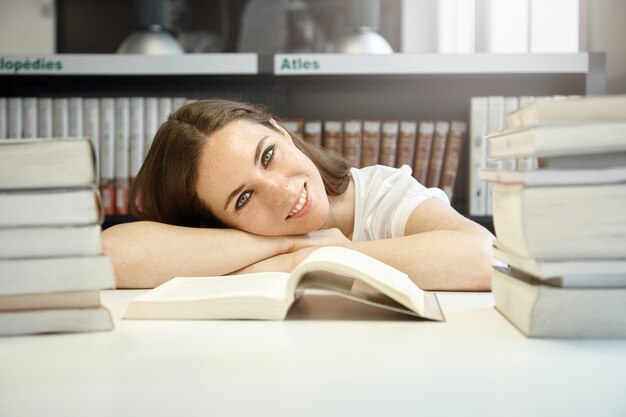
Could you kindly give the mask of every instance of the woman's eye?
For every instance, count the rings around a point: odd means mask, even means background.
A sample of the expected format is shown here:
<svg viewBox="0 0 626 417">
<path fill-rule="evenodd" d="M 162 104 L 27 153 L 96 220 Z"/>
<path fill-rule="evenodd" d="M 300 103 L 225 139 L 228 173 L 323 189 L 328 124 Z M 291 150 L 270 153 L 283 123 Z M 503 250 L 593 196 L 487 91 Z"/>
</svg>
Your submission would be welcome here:
<svg viewBox="0 0 626 417">
<path fill-rule="evenodd" d="M 245 191 L 247 192 L 242 193 L 238 199 L 236 203 L 236 208 L 238 209 L 244 206 L 247 202 L 251 194 L 251 192 L 249 191 Z"/>
<path fill-rule="evenodd" d="M 270 145 L 265 151 L 262 156 L 262 163 L 264 167 L 267 167 L 271 160 L 272 160 L 274 152 L 274 147 Z"/>
</svg>

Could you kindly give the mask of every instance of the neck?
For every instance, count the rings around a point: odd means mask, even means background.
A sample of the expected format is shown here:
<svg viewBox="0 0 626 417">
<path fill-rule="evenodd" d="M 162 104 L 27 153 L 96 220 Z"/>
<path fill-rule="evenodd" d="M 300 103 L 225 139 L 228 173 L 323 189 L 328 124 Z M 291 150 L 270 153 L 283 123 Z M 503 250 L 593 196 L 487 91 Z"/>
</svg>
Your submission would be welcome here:
<svg viewBox="0 0 626 417">
<path fill-rule="evenodd" d="M 350 182 L 345 192 L 337 196 L 329 196 L 329 214 L 327 219 L 321 229 L 337 228 L 348 238 L 351 240 L 354 226 L 354 212 L 355 208 L 354 195 L 354 182 L 350 178 Z"/>
</svg>

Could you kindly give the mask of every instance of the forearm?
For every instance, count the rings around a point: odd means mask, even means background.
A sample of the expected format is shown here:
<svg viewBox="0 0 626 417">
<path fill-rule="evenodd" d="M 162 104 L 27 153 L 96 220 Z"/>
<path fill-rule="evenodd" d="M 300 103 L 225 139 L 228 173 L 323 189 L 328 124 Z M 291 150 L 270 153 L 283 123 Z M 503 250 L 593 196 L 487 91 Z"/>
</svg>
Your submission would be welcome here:
<svg viewBox="0 0 626 417">
<path fill-rule="evenodd" d="M 474 233 L 446 230 L 437 230 L 397 238 L 360 242 L 353 242 L 342 245 L 361 252 L 378 259 L 406 273 L 420 288 L 428 290 L 449 290 L 482 291 L 490 289 L 492 259 L 491 252 L 492 236 L 488 232 L 480 233 Z"/>
<path fill-rule="evenodd" d="M 185 228 L 152 222 L 134 222 L 111 227 L 102 233 L 104 252 L 112 258 L 118 288 L 151 288 L 162 283 L 175 276 L 224 275 L 259 261 L 291 250 L 289 239 L 281 237 L 263 237 L 232 229 Z"/>
</svg>

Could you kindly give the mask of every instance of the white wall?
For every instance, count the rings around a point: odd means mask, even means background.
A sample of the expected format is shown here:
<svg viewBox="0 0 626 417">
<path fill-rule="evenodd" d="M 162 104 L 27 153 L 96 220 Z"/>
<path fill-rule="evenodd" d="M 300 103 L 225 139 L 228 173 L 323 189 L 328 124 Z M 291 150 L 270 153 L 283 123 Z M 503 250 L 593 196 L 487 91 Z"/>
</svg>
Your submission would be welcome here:
<svg viewBox="0 0 626 417">
<path fill-rule="evenodd" d="M 54 0 L 0 0 L 0 53 L 9 54 L 34 53 L 54 53 L 55 43 Z"/>
<path fill-rule="evenodd" d="M 607 52 L 607 94 L 626 94 L 626 0 L 588 0 L 588 22 L 587 43 L 589 51 Z"/>
</svg>

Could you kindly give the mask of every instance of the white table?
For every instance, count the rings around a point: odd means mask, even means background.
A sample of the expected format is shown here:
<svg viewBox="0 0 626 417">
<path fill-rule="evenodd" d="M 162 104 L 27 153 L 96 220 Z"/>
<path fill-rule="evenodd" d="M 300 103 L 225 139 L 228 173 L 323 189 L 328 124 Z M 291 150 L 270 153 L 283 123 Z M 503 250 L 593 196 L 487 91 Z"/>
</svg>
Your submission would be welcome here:
<svg viewBox="0 0 626 417">
<path fill-rule="evenodd" d="M 439 293 L 439 299 L 448 320 L 444 323 L 400 320 L 347 320 L 328 319 L 313 296 L 305 297 L 293 316 L 308 316 L 316 319 L 274 322 L 242 321 L 128 321 L 120 319 L 129 299 L 141 293 L 137 291 L 104 291 L 101 296 L 117 321 L 114 332 L 0 338 L 0 417 L 36 416 L 266 416 L 626 416 L 626 340 L 536 340 L 526 338 L 494 310 L 491 293 Z"/>
</svg>

